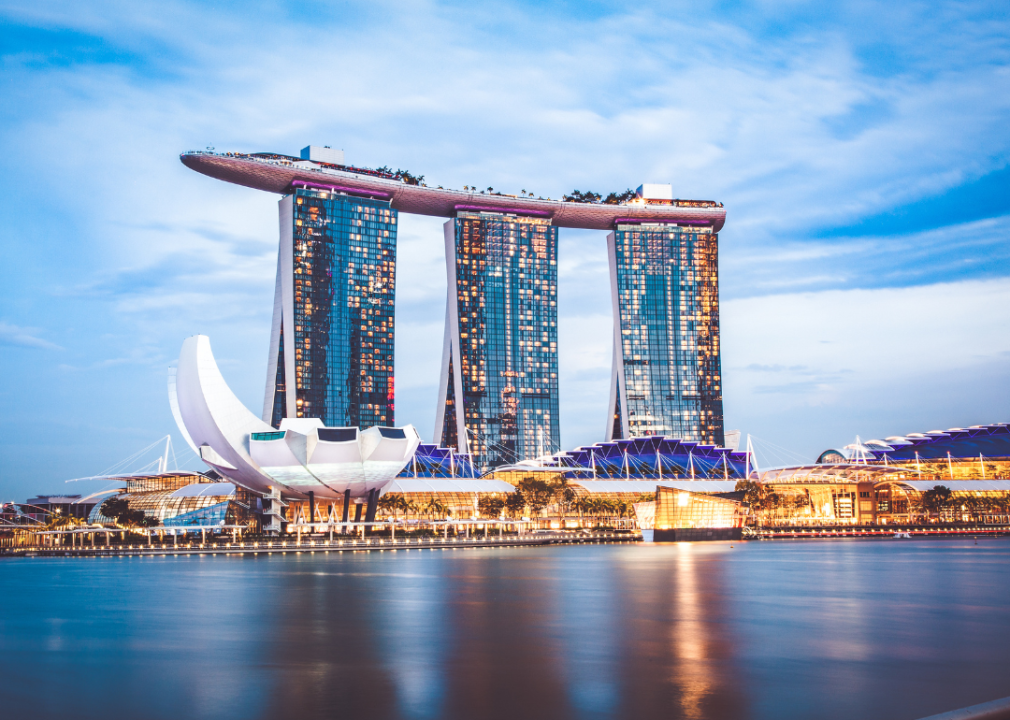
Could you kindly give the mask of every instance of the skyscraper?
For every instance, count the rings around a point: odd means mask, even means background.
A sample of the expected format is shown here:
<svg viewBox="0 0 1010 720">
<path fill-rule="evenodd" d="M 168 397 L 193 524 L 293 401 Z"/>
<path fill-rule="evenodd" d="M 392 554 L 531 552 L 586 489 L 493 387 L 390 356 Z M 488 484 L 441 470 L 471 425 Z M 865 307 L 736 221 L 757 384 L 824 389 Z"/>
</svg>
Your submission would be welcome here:
<svg viewBox="0 0 1010 720">
<path fill-rule="evenodd" d="M 460 212 L 444 225 L 448 282 L 448 297 L 438 412 L 435 421 L 435 442 L 471 454 L 475 466 L 483 470 L 559 451 L 557 316 L 557 230 L 548 218 L 522 216 L 499 212 Z"/>
<path fill-rule="evenodd" d="M 717 236 L 727 217 L 722 203 L 674 199 L 670 185 L 643 185 L 635 198 L 614 195 L 603 200 L 591 193 L 561 200 L 427 186 L 419 174 L 346 165 L 342 151 L 312 146 L 296 157 L 282 154 L 196 151 L 181 154 L 183 164 L 211 178 L 282 195 L 281 243 L 264 419 L 276 425 L 282 417 L 321 417 L 328 426 L 393 424 L 393 308 L 397 212 L 451 218 L 445 227 L 449 293 L 435 441 L 469 453 L 482 470 L 558 450 L 557 323 L 557 227 L 612 231 L 609 244 L 615 324 L 614 364 L 606 437 L 671 435 L 706 443 L 723 442 L 718 307 Z"/>
<path fill-rule="evenodd" d="M 708 444 L 724 444 L 719 336 L 718 237 L 712 226 L 673 221 L 633 223 L 619 220 L 607 238 L 614 314 L 614 352 L 609 416 L 606 431 L 607 440 L 654 435 L 675 437 Z"/>
<path fill-rule="evenodd" d="M 321 418 L 327 426 L 392 426 L 394 422 L 394 310 L 397 213 L 386 200 L 347 194 L 344 188 L 316 183 L 294 182 L 290 193 L 280 200 L 280 241 L 266 394 L 262 419 L 279 428 L 281 418 Z"/>
</svg>

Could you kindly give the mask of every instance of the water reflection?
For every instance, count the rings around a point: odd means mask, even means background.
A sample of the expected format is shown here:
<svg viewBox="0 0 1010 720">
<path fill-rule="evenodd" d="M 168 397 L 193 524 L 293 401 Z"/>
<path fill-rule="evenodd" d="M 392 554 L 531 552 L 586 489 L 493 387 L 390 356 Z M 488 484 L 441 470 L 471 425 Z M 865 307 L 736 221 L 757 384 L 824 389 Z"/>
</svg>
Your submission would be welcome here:
<svg viewBox="0 0 1010 720">
<path fill-rule="evenodd" d="M 639 547 L 603 553 L 576 548 L 565 554 L 532 550 L 479 553 L 437 553 L 424 557 L 385 557 L 381 564 L 386 573 L 283 572 L 284 583 L 268 583 L 277 620 L 267 635 L 264 660 L 274 665 L 269 715 L 317 716 L 332 708 L 379 717 L 448 718 L 685 717 L 738 717 L 742 705 L 725 630 L 720 553 L 687 545 L 653 549 L 644 555 Z M 354 557 L 342 564 L 377 564 L 374 558 Z"/>
<path fill-rule="evenodd" d="M 734 664 L 733 639 L 729 634 L 724 597 L 723 561 L 725 545 L 678 544 L 670 546 L 658 546 L 627 554 L 621 568 L 621 580 L 627 590 L 624 594 L 628 602 L 621 615 L 625 618 L 624 651 L 622 700 L 632 716 L 642 717 L 735 718 L 745 716 L 740 675 Z"/>
<path fill-rule="evenodd" d="M 183 558 L 152 560 L 18 560 L 0 565 L 0 695 L 10 716 L 101 718 L 541 718 L 913 718 L 1008 694 L 1010 623 L 1004 600 L 1010 587 L 1010 541 L 991 541 L 986 547 L 937 541 L 933 543 L 776 543 L 613 546 L 237 558 Z"/>
</svg>

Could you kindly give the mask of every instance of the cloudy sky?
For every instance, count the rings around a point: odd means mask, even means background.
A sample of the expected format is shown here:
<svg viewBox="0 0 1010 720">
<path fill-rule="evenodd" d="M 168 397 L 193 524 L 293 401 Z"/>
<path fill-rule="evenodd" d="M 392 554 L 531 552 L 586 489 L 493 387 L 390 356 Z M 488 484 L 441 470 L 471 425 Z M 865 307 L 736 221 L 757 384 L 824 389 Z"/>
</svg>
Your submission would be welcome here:
<svg viewBox="0 0 1010 720">
<path fill-rule="evenodd" d="M 227 185 L 184 169 L 177 154 L 188 149 L 295 152 L 308 143 L 342 147 L 352 164 L 403 167 L 445 186 L 473 185 L 556 197 L 573 189 L 609 192 L 648 182 L 671 182 L 678 197 L 721 200 L 729 211 L 720 250 L 726 425 L 754 435 L 764 463 L 812 459 L 825 448 L 864 438 L 1010 419 L 1010 10 L 1005 2 L 533 2 L 478 5 L 472 2 L 104 2 L 0 2 L 0 166 L 3 262 L 0 271 L 0 499 L 67 490 L 64 479 L 96 474 L 169 432 L 179 441 L 166 399 L 165 372 L 188 334 L 208 334 L 227 380 L 250 408 L 261 408 L 277 245 L 276 196 Z M 611 321 L 603 233 L 561 230 L 560 303 L 562 446 L 569 447 L 602 439 L 609 372 Z M 397 301 L 397 418 L 431 434 L 446 291 L 439 219 L 405 216 L 400 226 Z"/>
</svg>

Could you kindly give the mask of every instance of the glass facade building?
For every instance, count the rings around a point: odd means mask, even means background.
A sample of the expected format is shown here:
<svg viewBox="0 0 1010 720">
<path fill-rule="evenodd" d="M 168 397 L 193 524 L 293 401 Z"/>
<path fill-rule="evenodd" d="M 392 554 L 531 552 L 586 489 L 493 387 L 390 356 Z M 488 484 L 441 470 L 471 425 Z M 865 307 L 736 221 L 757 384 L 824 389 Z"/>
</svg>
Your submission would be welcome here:
<svg viewBox="0 0 1010 720">
<path fill-rule="evenodd" d="M 506 214 L 462 211 L 445 225 L 448 290 L 446 325 L 438 408 L 435 421 L 435 442 L 471 456 L 479 471 L 560 451 L 558 395 L 557 314 L 557 228 L 547 219 Z"/>
<path fill-rule="evenodd" d="M 280 246 L 266 396 L 262 419 L 277 428 L 283 418 L 321 418 L 327 427 L 365 427 L 394 425 L 394 316 L 397 213 L 387 200 L 350 196 L 330 187 L 301 185 L 280 201 Z"/>
<path fill-rule="evenodd" d="M 646 436 L 667 436 L 719 446 L 724 444 L 720 350 L 717 234 L 711 228 L 676 224 L 620 224 L 607 237 L 615 323 L 613 369 L 606 440 L 612 440 Z"/>
</svg>

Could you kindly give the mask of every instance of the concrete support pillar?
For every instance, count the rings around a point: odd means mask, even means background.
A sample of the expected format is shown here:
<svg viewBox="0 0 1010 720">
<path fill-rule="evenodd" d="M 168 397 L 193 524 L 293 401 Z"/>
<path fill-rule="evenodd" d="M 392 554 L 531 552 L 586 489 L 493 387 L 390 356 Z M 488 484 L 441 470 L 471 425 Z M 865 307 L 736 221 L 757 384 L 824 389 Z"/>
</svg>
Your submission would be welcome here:
<svg viewBox="0 0 1010 720">
<path fill-rule="evenodd" d="M 314 491 L 308 491 L 309 503 L 309 518 L 308 522 L 311 524 L 315 522 L 315 500 Z"/>
<path fill-rule="evenodd" d="M 350 491 L 348 488 L 344 493 L 343 509 L 342 514 L 342 523 L 343 523 L 341 531 L 343 533 L 347 533 L 347 524 L 349 517 Z"/>
<path fill-rule="evenodd" d="M 365 519 L 365 523 L 371 523 L 375 521 L 379 491 L 378 489 L 373 489 L 368 493 L 367 509 Z M 370 526 L 366 528 L 366 534 L 371 534 L 372 529 Z"/>
</svg>

